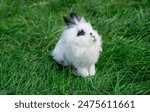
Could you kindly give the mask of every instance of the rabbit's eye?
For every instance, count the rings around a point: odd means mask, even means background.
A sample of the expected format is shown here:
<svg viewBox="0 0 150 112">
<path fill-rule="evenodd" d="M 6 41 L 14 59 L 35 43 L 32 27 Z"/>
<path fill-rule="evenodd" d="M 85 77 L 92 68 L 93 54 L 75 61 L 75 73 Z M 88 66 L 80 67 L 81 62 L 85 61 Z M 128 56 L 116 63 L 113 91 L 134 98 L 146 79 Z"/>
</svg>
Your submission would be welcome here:
<svg viewBox="0 0 150 112">
<path fill-rule="evenodd" d="M 77 36 L 81 36 L 85 34 L 84 30 L 83 29 L 78 31 Z"/>
</svg>

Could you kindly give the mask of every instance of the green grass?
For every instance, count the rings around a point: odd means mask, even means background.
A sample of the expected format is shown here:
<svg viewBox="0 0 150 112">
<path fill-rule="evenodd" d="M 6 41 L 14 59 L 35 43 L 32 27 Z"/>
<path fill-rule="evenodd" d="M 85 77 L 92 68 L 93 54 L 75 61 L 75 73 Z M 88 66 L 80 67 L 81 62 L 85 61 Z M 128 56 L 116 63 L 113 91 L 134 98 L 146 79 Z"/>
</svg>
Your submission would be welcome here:
<svg viewBox="0 0 150 112">
<path fill-rule="evenodd" d="M 115 95 L 122 94 L 120 95 L 141 94 L 150 94 L 150 4 L 149 0 L 0 0 L 0 94 L 96 94 Z M 97 31 L 103 36 L 103 51 L 97 64 L 96 65 L 97 72 L 95 76 L 85 78 L 73 76 L 71 67 L 64 68 L 55 63 L 48 55 L 52 50 L 59 39 L 62 30 L 65 25 L 62 17 L 69 14 L 72 10 L 83 16 L 89 20 Z"/>
</svg>

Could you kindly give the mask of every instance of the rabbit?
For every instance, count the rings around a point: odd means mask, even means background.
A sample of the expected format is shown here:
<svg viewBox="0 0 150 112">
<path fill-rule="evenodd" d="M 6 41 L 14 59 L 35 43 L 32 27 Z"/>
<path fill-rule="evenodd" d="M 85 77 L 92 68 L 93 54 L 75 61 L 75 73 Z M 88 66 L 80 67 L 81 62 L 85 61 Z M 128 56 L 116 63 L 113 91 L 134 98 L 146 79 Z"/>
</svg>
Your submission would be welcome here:
<svg viewBox="0 0 150 112">
<path fill-rule="evenodd" d="M 66 24 L 67 25 L 62 33 L 60 40 L 59 40 L 51 54 L 54 60 L 58 63 L 64 66 L 72 65 L 74 68 L 74 74 L 82 77 L 91 76 L 95 75 L 96 70 L 95 69 L 95 65 L 98 60 L 100 53 L 101 51 L 102 53 L 102 37 L 98 34 L 96 30 L 94 30 L 90 23 L 86 21 L 84 17 L 77 16 L 77 14 L 73 12 L 71 13 L 70 14 L 70 18 L 69 18 L 65 16 L 63 18 Z"/>
</svg>

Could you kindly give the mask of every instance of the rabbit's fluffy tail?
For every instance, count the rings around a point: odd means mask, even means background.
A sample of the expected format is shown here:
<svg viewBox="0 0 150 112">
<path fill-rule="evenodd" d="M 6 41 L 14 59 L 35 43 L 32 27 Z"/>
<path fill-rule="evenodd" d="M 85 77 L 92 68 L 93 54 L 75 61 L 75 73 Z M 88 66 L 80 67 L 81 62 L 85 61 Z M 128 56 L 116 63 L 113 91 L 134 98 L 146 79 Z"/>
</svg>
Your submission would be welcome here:
<svg viewBox="0 0 150 112">
<path fill-rule="evenodd" d="M 56 62 L 60 63 L 64 61 L 64 58 L 61 46 L 61 41 L 59 41 L 54 49 L 51 54 L 51 55 Z"/>
<path fill-rule="evenodd" d="M 56 62 L 61 63 L 62 63 L 64 59 L 63 54 L 60 50 L 59 48 L 55 48 L 51 54 L 51 55 Z"/>
</svg>

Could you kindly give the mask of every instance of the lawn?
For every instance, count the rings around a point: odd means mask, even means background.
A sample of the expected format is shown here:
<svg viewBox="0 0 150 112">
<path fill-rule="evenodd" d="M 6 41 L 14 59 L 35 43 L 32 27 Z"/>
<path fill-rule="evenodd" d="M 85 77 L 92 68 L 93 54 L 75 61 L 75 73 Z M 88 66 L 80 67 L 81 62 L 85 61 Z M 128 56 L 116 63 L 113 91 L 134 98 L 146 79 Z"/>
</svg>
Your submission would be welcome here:
<svg viewBox="0 0 150 112">
<path fill-rule="evenodd" d="M 0 0 L 0 95 L 12 94 L 10 95 L 19 94 L 67 94 L 71 95 L 74 94 L 110 95 L 127 95 L 150 94 L 150 0 Z M 57 64 L 49 55 L 57 42 L 65 25 L 62 17 L 68 14 L 73 11 L 85 17 L 103 37 L 103 51 L 96 66 L 97 74 L 93 77 L 88 77 L 84 78 L 80 77 L 76 77 L 72 75 L 72 68 L 68 67 L 64 68 Z"/>
</svg>

